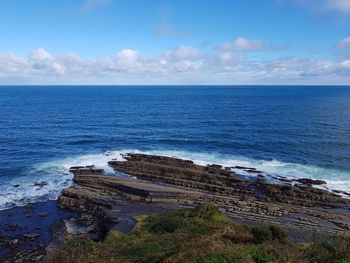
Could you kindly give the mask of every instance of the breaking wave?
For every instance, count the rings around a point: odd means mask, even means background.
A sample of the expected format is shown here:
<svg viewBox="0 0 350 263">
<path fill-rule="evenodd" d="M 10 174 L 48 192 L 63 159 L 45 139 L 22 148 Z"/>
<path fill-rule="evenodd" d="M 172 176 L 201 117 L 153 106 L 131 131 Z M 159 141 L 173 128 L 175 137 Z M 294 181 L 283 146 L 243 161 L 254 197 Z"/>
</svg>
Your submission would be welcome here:
<svg viewBox="0 0 350 263">
<path fill-rule="evenodd" d="M 321 179 L 326 181 L 327 185 L 321 187 L 327 190 L 334 190 L 349 191 L 350 187 L 350 173 L 346 171 L 342 171 L 334 169 L 329 169 L 316 166 L 293 163 L 282 162 L 277 160 L 259 160 L 247 158 L 240 156 L 228 155 L 216 153 L 159 150 L 141 151 L 134 149 L 125 149 L 116 151 L 110 151 L 103 153 L 74 156 L 67 157 L 63 159 L 49 161 L 33 165 L 29 170 L 27 175 L 22 177 L 10 178 L 0 186 L 0 210 L 23 205 L 33 202 L 37 202 L 56 199 L 62 190 L 72 184 L 72 175 L 69 171 L 70 166 L 77 166 L 94 165 L 98 168 L 103 168 L 106 174 L 119 176 L 108 166 L 108 162 L 112 159 L 123 160 L 122 154 L 130 152 L 161 155 L 191 160 L 200 165 L 214 164 L 220 164 L 227 167 L 238 166 L 242 166 L 255 168 L 268 176 L 284 176 L 292 179 L 299 178 Z M 35 183 L 43 183 L 47 185 L 41 186 L 34 186 Z"/>
</svg>

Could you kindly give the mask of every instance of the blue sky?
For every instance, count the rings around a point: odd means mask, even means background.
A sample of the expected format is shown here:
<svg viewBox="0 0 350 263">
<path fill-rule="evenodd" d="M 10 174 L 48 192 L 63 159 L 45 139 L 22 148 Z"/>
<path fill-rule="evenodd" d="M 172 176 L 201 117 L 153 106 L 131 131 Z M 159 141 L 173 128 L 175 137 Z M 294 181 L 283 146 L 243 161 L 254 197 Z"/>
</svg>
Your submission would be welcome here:
<svg viewBox="0 0 350 263">
<path fill-rule="evenodd" d="M 0 2 L 0 84 L 350 84 L 350 0 L 222 0 L 218 1 L 180 0 L 45 0 L 9 0 Z"/>
</svg>

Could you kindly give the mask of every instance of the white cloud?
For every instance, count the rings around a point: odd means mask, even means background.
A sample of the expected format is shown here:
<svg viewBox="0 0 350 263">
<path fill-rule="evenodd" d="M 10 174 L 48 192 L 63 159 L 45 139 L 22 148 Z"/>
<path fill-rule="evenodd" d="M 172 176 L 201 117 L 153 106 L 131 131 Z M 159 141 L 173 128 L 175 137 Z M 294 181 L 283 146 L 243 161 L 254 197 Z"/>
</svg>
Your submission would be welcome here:
<svg viewBox="0 0 350 263">
<path fill-rule="evenodd" d="M 223 62 L 230 62 L 235 59 L 234 58 L 234 57 L 232 53 L 227 52 L 223 52 L 219 54 L 219 60 Z"/>
<path fill-rule="evenodd" d="M 179 46 L 179 47 L 173 50 L 169 50 L 164 53 L 164 56 L 167 58 L 178 60 L 185 59 L 194 59 L 200 57 L 201 53 L 196 49 L 192 47 L 188 46 Z"/>
<path fill-rule="evenodd" d="M 64 75 L 65 71 L 66 71 L 64 66 L 57 62 L 54 62 L 52 65 L 52 69 L 56 74 L 60 75 Z"/>
<path fill-rule="evenodd" d="M 107 6 L 112 3 L 112 0 L 85 0 L 85 1 L 82 6 L 82 10 L 87 12 L 90 11 L 94 10 L 101 7 Z"/>
<path fill-rule="evenodd" d="M 138 54 L 139 52 L 135 50 L 129 49 L 125 49 L 121 50 L 121 51 L 117 53 L 117 58 L 118 60 L 127 61 L 136 60 L 138 56 Z"/>
<path fill-rule="evenodd" d="M 189 46 L 180 46 L 180 47 L 149 56 L 144 56 L 138 51 L 131 49 L 124 49 L 116 53 L 116 58 L 83 59 L 73 54 L 63 54 L 56 56 L 41 48 L 34 51 L 27 57 L 21 57 L 11 53 L 0 54 L 0 84 L 8 83 L 15 84 L 156 84 L 266 84 L 270 83 L 305 84 L 324 84 L 328 83 L 345 84 L 350 83 L 350 60 L 343 60 L 335 61 L 315 59 L 281 58 L 266 60 L 245 58 L 241 52 L 219 49 L 204 52 Z"/>
<path fill-rule="evenodd" d="M 27 60 L 16 55 L 12 53 L 3 53 L 5 54 L 0 54 L 0 76 L 15 75 L 19 75 L 26 74 L 26 73 L 30 68 L 29 64 Z"/>
<path fill-rule="evenodd" d="M 40 48 L 36 50 L 34 50 L 31 54 L 31 58 L 37 61 L 48 61 L 53 59 L 53 58 L 45 49 L 41 48 Z"/>
<path fill-rule="evenodd" d="M 260 40 L 250 40 L 246 38 L 242 37 L 238 37 L 233 43 L 225 43 L 221 46 L 223 50 L 242 51 L 258 51 L 263 49 L 264 47 L 264 42 Z"/>
<path fill-rule="evenodd" d="M 33 51 L 30 55 L 28 62 L 31 66 L 31 70 L 32 72 L 36 72 L 38 74 L 48 74 L 46 73 L 57 75 L 63 75 L 65 71 L 64 66 L 61 65 L 55 57 L 54 57 L 48 52 L 44 49 L 43 48 L 39 48 L 39 49 Z"/>
<path fill-rule="evenodd" d="M 338 42 L 337 47 L 340 48 L 345 48 L 350 47 L 350 36 L 349 36 L 347 37 L 346 37 L 340 41 Z"/>
</svg>

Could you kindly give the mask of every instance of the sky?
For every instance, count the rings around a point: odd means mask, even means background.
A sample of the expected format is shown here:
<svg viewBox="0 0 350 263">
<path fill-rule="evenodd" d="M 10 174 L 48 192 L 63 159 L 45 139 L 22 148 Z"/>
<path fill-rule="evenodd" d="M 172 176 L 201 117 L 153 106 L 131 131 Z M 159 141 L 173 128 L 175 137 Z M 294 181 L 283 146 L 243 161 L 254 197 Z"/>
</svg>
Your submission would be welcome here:
<svg viewBox="0 0 350 263">
<path fill-rule="evenodd" d="M 345 85 L 350 84 L 350 0 L 162 0 L 2 0 L 0 4 L 0 85 L 20 85 L 24 84 L 59 85 L 101 84 L 106 85 L 143 85 L 162 84 L 187 85 L 206 84 L 211 85 L 274 84 L 301 85 L 336 84 Z"/>
</svg>

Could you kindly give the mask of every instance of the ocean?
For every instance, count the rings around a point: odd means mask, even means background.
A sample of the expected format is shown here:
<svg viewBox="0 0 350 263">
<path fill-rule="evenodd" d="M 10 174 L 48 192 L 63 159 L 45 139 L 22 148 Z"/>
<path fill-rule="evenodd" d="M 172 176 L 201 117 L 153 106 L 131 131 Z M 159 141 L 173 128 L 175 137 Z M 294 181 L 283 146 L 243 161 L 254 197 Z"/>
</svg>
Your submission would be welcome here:
<svg viewBox="0 0 350 263">
<path fill-rule="evenodd" d="M 268 174 L 298 178 L 303 177 L 326 180 L 326 189 L 350 191 L 350 87 L 328 86 L 232 86 L 124 86 L 1 86 L 0 91 L 0 210 L 29 203 L 56 199 L 62 189 L 72 184 L 72 176 L 68 170 L 70 166 L 94 164 L 105 169 L 107 173 L 114 174 L 106 163 L 113 158 L 121 158 L 121 153 L 130 152 L 139 152 L 166 155 L 189 159 L 201 164 L 216 163 L 228 166 L 240 165 L 254 167 Z M 39 182 L 47 182 L 44 187 L 33 186 Z"/>
</svg>

